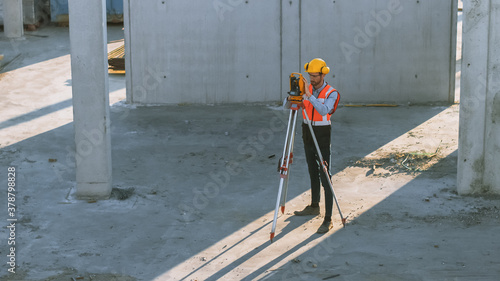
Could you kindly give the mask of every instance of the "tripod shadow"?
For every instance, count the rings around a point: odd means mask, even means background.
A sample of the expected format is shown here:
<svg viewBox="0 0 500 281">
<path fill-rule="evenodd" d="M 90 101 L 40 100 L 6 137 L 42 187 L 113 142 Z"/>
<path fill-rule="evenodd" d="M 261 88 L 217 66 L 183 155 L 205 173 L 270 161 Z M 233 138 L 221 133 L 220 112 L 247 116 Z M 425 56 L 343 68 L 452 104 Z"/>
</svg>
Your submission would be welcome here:
<svg viewBox="0 0 500 281">
<path fill-rule="evenodd" d="M 272 245 L 279 242 L 282 238 L 284 238 L 292 232 L 310 221 L 303 218 L 299 218 L 295 216 L 290 216 L 284 220 L 284 222 L 288 222 L 275 237 L 272 243 L 270 240 L 266 240 L 266 242 L 262 243 L 249 252 L 245 254 L 211 275 L 205 280 L 220 280 L 225 275 L 239 267 L 245 262 L 251 259 Z M 252 274 L 245 278 L 250 280 L 263 273 L 287 257 L 314 240 L 322 236 L 315 233 L 310 236 L 279 256 L 276 257 L 264 265 L 252 271 Z M 189 274 L 180 280 L 184 280 L 209 264 L 217 261 L 217 259 L 238 245 L 254 236 L 253 239 L 263 239 L 262 235 L 258 236 L 255 236 L 256 233 L 262 233 L 261 230 L 269 226 L 272 221 L 271 221 L 255 230 L 232 246 Z M 283 220 L 279 221 L 282 216 L 278 218 L 278 227 L 283 226 Z"/>
</svg>

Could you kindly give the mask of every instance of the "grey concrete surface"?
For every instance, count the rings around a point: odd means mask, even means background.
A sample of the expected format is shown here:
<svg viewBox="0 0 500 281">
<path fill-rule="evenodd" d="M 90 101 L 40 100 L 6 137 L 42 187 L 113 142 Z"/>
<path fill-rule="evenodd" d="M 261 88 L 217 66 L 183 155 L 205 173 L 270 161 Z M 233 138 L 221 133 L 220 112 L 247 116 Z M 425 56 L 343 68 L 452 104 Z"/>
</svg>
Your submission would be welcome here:
<svg viewBox="0 0 500 281">
<path fill-rule="evenodd" d="M 453 102 L 455 57 L 457 1 L 361 0 L 311 1 L 248 1 L 238 0 L 192 1 L 195 10 L 181 1 L 163 1 L 141 2 L 125 0 L 125 24 L 130 23 L 127 34 L 127 41 L 130 45 L 127 51 L 131 81 L 128 89 L 130 102 L 145 104 L 207 103 L 268 102 L 283 99 L 289 86 L 289 76 L 291 72 L 303 71 L 303 64 L 317 57 L 323 58 L 331 68 L 328 78 L 344 93 L 344 100 L 353 103 L 367 103 L 424 104 L 442 102 Z M 191 77 L 186 73 L 196 76 L 197 83 L 191 83 Z"/>
<path fill-rule="evenodd" d="M 15 45 L 19 56 L 3 69 L 0 78 L 1 99 L 0 142 L 1 224 L 0 237 L 0 280 L 133 280 L 497 280 L 500 273 L 500 245 L 497 238 L 500 228 L 500 200 L 496 197 L 457 196 L 456 177 L 459 105 L 443 106 L 402 106 L 394 108 L 342 107 L 334 114 L 332 166 L 334 186 L 344 215 L 348 216 L 348 226 L 342 229 L 339 218 L 334 211 L 334 228 L 325 235 L 315 234 L 323 218 L 292 217 L 293 211 L 304 207 L 309 201 L 307 170 L 300 137 L 296 138 L 295 160 L 292 165 L 288 200 L 285 213 L 279 216 L 275 241 L 270 243 L 269 236 L 279 180 L 276 170 L 284 139 L 287 113 L 274 103 L 210 106 L 181 105 L 177 106 L 136 107 L 125 103 L 125 82 L 122 76 L 110 76 L 111 131 L 113 170 L 113 190 L 111 200 L 85 201 L 75 199 L 74 143 L 72 117 L 68 28 L 43 27 Z M 9 237 L 13 234 L 7 227 L 7 167 L 16 167 L 16 274 L 8 273 Z M 116 44 L 123 34 L 119 26 L 108 27 L 108 40 Z M 11 41 L 0 38 L 0 48 L 11 49 Z"/>
</svg>

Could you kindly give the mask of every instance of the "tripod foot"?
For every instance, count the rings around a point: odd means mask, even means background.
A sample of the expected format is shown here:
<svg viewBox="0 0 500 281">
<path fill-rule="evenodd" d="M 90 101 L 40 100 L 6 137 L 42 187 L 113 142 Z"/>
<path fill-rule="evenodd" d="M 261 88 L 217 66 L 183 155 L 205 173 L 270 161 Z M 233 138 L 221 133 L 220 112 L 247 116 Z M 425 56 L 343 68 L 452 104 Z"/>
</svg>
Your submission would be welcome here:
<svg viewBox="0 0 500 281">
<path fill-rule="evenodd" d="M 346 225 L 347 216 L 346 218 L 342 218 L 342 222 L 344 229 Z"/>
<path fill-rule="evenodd" d="M 283 213 L 284 215 L 285 210 L 285 206 L 281 206 L 282 215 Z"/>
<path fill-rule="evenodd" d="M 273 240 L 273 239 L 275 235 L 274 231 L 273 233 L 270 234 L 270 238 L 272 244 Z"/>
</svg>

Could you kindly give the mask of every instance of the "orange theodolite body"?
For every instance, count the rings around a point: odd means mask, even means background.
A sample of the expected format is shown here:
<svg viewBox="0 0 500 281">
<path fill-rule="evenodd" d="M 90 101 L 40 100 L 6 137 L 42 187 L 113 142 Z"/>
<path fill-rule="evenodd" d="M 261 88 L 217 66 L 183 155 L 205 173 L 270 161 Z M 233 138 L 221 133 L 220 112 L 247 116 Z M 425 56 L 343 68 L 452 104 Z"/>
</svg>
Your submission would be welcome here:
<svg viewBox="0 0 500 281">
<path fill-rule="evenodd" d="M 303 80 L 303 77 L 301 73 L 291 73 L 290 78 L 290 91 L 288 92 L 289 96 L 288 100 L 292 102 L 294 102 L 299 103 L 303 101 L 303 95 L 305 92 L 305 84 Z"/>
</svg>

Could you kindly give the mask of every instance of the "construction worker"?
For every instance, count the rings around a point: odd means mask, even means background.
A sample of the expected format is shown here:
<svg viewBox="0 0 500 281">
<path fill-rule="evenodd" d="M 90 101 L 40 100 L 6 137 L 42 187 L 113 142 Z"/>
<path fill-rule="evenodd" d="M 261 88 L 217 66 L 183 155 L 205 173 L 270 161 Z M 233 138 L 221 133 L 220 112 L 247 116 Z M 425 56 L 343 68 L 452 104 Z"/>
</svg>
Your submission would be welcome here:
<svg viewBox="0 0 500 281">
<path fill-rule="evenodd" d="M 303 114 L 303 121 L 302 130 L 305 153 L 310 178 L 311 190 L 311 204 L 306 207 L 301 211 L 295 211 L 294 214 L 298 216 L 307 216 L 311 215 L 316 216 L 320 214 L 320 179 L 323 186 L 325 199 L 325 216 L 322 224 L 317 231 L 317 233 L 327 233 L 332 227 L 332 218 L 333 194 L 327 181 L 331 180 L 331 175 L 329 169 L 330 165 L 331 145 L 331 123 L 330 119 L 337 106 L 339 95 L 337 91 L 324 80 L 325 76 L 330 70 L 325 61 L 319 58 L 315 58 L 304 65 L 305 71 L 309 74 L 310 84 L 305 77 L 303 79 L 305 84 L 304 105 L 303 111 L 307 112 L 309 118 L 323 158 L 327 162 L 328 172 L 328 179 L 322 170 L 319 161 L 316 148 L 308 126 L 305 114 Z"/>
</svg>

